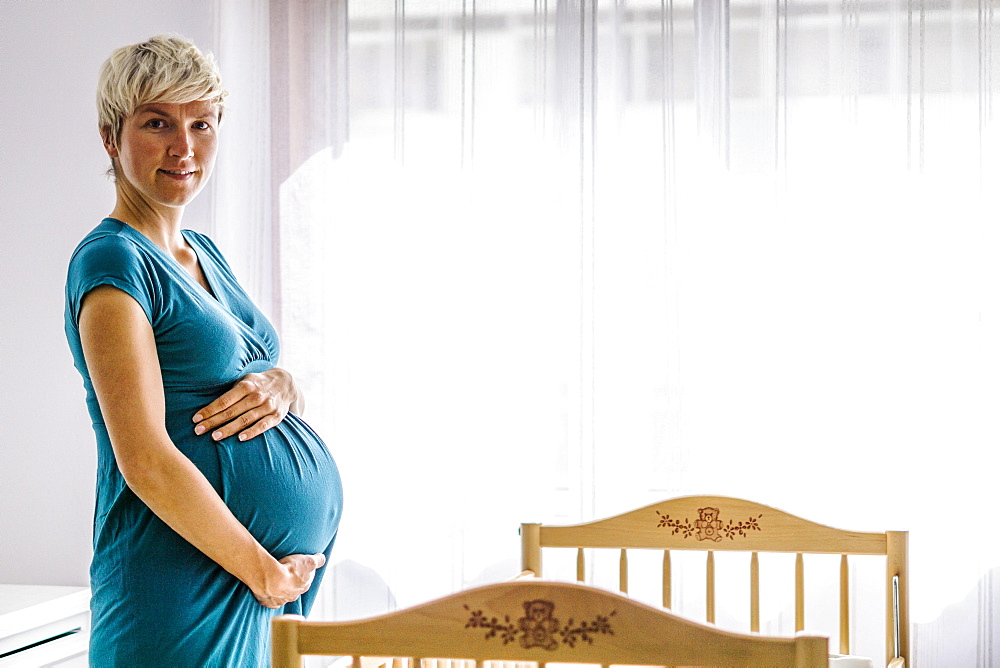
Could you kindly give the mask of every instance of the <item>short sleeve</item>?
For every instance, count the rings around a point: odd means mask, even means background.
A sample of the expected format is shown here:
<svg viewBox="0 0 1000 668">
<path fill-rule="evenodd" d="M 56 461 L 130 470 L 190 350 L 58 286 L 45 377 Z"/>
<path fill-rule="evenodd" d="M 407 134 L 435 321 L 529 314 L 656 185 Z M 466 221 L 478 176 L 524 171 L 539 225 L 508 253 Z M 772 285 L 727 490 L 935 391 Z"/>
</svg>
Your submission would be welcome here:
<svg viewBox="0 0 1000 668">
<path fill-rule="evenodd" d="M 111 285 L 129 294 L 143 309 L 150 324 L 154 322 L 155 296 L 158 292 L 155 288 L 155 278 L 137 247 L 129 240 L 113 234 L 87 240 L 77 250 L 71 260 L 68 273 L 66 289 L 67 306 L 74 325 L 78 327 L 80 310 L 84 296 L 90 291 L 102 285 Z"/>
</svg>

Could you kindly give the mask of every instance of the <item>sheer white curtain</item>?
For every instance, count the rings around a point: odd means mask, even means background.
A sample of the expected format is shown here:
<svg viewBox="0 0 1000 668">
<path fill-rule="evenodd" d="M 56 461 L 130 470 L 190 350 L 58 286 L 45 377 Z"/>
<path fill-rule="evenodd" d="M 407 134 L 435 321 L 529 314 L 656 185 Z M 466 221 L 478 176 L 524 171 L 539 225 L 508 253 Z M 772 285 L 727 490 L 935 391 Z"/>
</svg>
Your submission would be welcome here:
<svg viewBox="0 0 1000 668">
<path fill-rule="evenodd" d="M 340 618 L 373 613 L 517 573 L 519 522 L 589 520 L 678 493 L 715 493 L 753 498 L 838 527 L 910 530 L 916 665 L 993 665 L 1000 660 L 996 478 L 1000 389 L 1000 262 L 996 188 L 1000 159 L 994 103 L 1000 83 L 1000 45 L 994 45 L 996 0 L 590 0 L 306 0 L 282 2 L 220 0 L 220 60 L 236 99 L 219 178 L 219 232 L 245 251 L 245 266 L 282 329 L 286 364 L 308 386 L 307 416 L 327 439 L 343 471 L 346 511 L 320 615 Z M 880 656 L 881 630 L 855 630 L 862 654 Z M 786 601 L 771 602 L 769 631 L 790 632 Z M 738 628 L 745 613 L 738 594 L 719 615 Z M 698 592 L 689 592 L 681 611 L 700 615 Z"/>
</svg>

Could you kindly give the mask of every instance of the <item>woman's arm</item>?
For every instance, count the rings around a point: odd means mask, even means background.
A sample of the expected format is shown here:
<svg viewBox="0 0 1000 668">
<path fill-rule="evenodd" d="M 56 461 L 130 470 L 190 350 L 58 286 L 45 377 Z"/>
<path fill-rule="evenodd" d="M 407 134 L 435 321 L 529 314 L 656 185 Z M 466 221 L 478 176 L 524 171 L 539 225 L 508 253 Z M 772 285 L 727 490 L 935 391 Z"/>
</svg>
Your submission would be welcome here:
<svg viewBox="0 0 1000 668">
<path fill-rule="evenodd" d="M 324 563 L 323 555 L 292 555 L 280 561 L 275 560 L 234 516 L 202 473 L 175 447 L 164 427 L 165 404 L 157 353 L 151 327 L 140 305 L 124 292 L 110 286 L 101 286 L 88 293 L 83 302 L 79 322 L 83 351 L 119 468 L 131 490 L 176 532 L 248 586 L 261 603 L 273 609 L 298 598 L 311 584 L 314 572 Z"/>
</svg>

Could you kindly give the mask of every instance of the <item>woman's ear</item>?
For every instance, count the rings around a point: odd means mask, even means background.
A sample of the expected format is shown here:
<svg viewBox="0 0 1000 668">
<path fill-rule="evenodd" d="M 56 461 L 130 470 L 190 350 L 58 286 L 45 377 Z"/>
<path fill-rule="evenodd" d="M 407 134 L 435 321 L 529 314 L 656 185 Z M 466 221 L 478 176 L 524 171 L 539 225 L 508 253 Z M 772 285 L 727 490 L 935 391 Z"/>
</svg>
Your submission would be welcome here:
<svg viewBox="0 0 1000 668">
<path fill-rule="evenodd" d="M 119 152 L 111 132 L 111 128 L 105 128 L 100 130 L 101 137 L 106 151 L 111 159 L 119 157 Z"/>
</svg>

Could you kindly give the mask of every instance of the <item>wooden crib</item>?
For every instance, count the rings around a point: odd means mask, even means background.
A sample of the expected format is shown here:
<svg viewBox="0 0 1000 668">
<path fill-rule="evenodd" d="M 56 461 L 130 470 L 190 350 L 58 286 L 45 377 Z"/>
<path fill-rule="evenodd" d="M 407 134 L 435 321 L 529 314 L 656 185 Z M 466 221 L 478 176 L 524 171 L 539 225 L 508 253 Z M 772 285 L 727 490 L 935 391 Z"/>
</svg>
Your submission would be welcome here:
<svg viewBox="0 0 1000 668">
<path fill-rule="evenodd" d="M 774 508 L 743 499 L 715 496 L 691 496 L 669 499 L 604 519 L 573 525 L 521 524 L 522 566 L 525 572 L 542 576 L 542 548 L 577 548 L 577 580 L 583 582 L 586 569 L 585 548 L 619 550 L 619 590 L 627 594 L 629 577 L 628 550 L 651 549 L 662 551 L 662 604 L 667 610 L 673 608 L 671 553 L 678 550 L 706 552 L 706 622 L 715 623 L 716 588 L 715 552 L 736 551 L 749 553 L 747 572 L 750 591 L 750 631 L 760 632 L 760 553 L 791 553 L 795 555 L 794 584 L 795 631 L 805 630 L 805 554 L 840 554 L 839 595 L 839 652 L 851 654 L 851 627 L 849 558 L 870 555 L 885 556 L 885 614 L 886 665 L 901 668 L 909 657 L 909 627 L 907 566 L 908 536 L 906 531 L 866 532 L 849 531 L 818 524 Z"/>
</svg>

